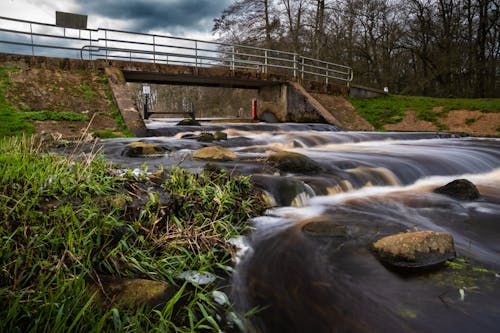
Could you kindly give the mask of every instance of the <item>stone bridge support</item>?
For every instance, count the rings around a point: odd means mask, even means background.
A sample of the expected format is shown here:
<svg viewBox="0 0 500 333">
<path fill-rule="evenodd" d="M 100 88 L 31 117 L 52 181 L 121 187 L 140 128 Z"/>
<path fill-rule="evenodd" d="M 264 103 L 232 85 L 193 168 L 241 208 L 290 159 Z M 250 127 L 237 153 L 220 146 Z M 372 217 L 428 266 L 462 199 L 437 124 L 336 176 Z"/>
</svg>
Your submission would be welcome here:
<svg viewBox="0 0 500 333">
<path fill-rule="evenodd" d="M 326 122 L 340 127 L 340 122 L 310 94 L 306 91 L 302 85 L 296 82 L 289 81 L 284 83 L 274 85 L 266 86 L 259 88 L 258 99 L 258 118 L 265 121 L 286 122 Z"/>
</svg>

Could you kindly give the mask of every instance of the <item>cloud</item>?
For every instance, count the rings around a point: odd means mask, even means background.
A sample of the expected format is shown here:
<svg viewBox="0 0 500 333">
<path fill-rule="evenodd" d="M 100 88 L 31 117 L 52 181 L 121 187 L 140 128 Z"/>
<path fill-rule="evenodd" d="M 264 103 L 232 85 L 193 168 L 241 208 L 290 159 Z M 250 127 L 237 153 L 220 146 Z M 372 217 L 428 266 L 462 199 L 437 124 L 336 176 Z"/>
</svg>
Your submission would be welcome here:
<svg viewBox="0 0 500 333">
<path fill-rule="evenodd" d="M 103 22 L 102 17 L 109 18 L 113 20 L 123 20 L 128 22 L 129 29 L 141 32 L 145 32 L 154 30 L 166 31 L 177 34 L 183 34 L 193 32 L 209 32 L 212 28 L 212 19 L 220 15 L 223 9 L 227 7 L 231 1 L 229 0 L 126 0 L 75 0 L 81 7 L 81 14 L 96 15 L 101 17 L 100 22 Z"/>
</svg>

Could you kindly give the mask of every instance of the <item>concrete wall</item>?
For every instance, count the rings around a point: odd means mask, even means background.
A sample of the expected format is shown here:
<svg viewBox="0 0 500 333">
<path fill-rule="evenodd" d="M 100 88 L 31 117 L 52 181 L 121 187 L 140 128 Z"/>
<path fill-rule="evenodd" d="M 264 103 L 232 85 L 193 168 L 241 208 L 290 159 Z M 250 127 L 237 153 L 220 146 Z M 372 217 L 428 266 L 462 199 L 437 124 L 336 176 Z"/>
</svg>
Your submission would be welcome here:
<svg viewBox="0 0 500 333">
<path fill-rule="evenodd" d="M 350 89 L 349 95 L 352 97 L 359 98 L 366 98 L 364 99 L 380 97 L 388 94 L 383 91 L 383 90 L 376 89 L 362 86 L 358 85 L 352 85 Z"/>
</svg>

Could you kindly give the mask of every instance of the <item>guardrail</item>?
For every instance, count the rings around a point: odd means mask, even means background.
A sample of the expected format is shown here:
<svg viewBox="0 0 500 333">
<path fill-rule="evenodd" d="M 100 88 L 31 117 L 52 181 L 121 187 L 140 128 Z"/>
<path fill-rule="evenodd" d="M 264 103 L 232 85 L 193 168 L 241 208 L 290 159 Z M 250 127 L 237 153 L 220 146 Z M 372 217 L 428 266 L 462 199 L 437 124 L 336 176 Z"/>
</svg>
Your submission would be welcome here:
<svg viewBox="0 0 500 333">
<path fill-rule="evenodd" d="M 184 65 L 196 67 L 227 67 L 234 71 L 238 69 L 259 71 L 264 74 L 273 73 L 292 76 L 298 80 L 310 79 L 323 81 L 327 84 L 336 82 L 349 85 L 353 78 L 353 73 L 350 67 L 302 56 L 296 53 L 287 52 L 244 45 L 237 45 L 155 34 L 133 32 L 111 29 L 69 29 L 50 24 L 4 17 L 0 16 L 0 52 L 26 54 L 56 57 L 78 58 L 86 60 L 91 60 L 99 58 L 143 62 Z"/>
</svg>

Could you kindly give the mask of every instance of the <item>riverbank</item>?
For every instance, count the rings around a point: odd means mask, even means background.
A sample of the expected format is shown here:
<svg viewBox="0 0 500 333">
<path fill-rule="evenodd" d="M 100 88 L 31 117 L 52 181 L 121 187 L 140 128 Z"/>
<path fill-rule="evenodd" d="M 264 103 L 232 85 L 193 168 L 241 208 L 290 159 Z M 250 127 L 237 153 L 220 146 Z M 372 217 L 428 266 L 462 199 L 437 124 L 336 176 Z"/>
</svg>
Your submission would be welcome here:
<svg viewBox="0 0 500 333">
<path fill-rule="evenodd" d="M 4 332 L 49 330 L 53 332 L 86 331 L 146 331 L 153 330 L 187 332 L 204 330 L 229 331 L 238 325 L 227 296 L 235 247 L 228 241 L 248 231 L 247 220 L 263 213 L 264 206 L 254 191 L 248 177 L 234 177 L 224 170 L 215 169 L 195 175 L 178 168 L 136 171 L 112 168 L 98 153 L 75 154 L 71 148 L 64 156 L 48 152 L 42 140 L 16 137 L 0 139 L 0 211 L 3 221 L 0 231 L 0 266 L 0 330 Z"/>
</svg>

